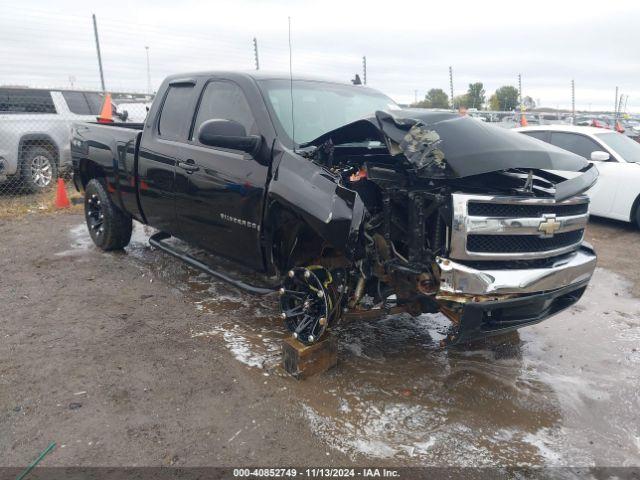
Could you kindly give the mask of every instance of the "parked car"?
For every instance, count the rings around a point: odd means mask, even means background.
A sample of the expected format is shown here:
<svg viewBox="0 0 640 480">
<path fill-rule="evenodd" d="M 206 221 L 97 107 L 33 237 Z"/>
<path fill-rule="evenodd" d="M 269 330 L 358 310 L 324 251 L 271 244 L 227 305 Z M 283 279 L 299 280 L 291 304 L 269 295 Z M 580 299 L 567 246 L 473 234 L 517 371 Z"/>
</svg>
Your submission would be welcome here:
<svg viewBox="0 0 640 480">
<path fill-rule="evenodd" d="M 597 165 L 600 175 L 594 187 L 587 192 L 591 199 L 590 212 L 595 215 L 634 223 L 640 227 L 640 144 L 626 136 L 617 132 L 594 127 L 567 126 L 547 126 L 518 128 L 517 131 L 577 154 Z"/>
<path fill-rule="evenodd" d="M 540 113 L 538 116 L 539 120 L 539 124 L 544 125 L 561 124 L 565 124 L 566 122 L 559 113 Z"/>
<path fill-rule="evenodd" d="M 574 304 L 583 293 L 595 267 L 596 255 L 583 241 L 589 199 L 583 194 L 597 179 L 597 170 L 580 156 L 456 113 L 400 109 L 391 99 L 370 87 L 253 73 L 207 72 L 172 76 L 164 81 L 143 124 L 75 123 L 71 145 L 75 184 L 85 195 L 85 217 L 92 240 L 103 250 L 123 248 L 130 242 L 133 218 L 161 231 L 150 238 L 150 243 L 199 269 L 255 294 L 279 293 L 281 314 L 286 327 L 302 343 L 313 344 L 341 319 L 373 319 L 395 312 L 419 313 L 440 311 L 452 320 L 445 345 L 513 330 L 538 322 Z M 230 259 L 262 274 L 262 285 L 252 285 L 219 271 L 167 239 L 172 236 Z M 572 173 L 570 181 L 544 172 L 548 167 Z"/>
<path fill-rule="evenodd" d="M 54 182 L 61 171 L 70 168 L 71 160 L 69 147 L 71 123 L 80 120 L 95 120 L 102 106 L 102 95 L 94 92 L 51 90 L 3 87 L 0 91 L 0 180 L 19 179 L 28 191 L 37 191 L 48 187 Z"/>
<path fill-rule="evenodd" d="M 609 119 L 601 117 L 591 116 L 582 116 L 574 118 L 573 125 L 578 126 L 588 126 L 597 128 L 612 129 L 612 124 Z"/>
</svg>

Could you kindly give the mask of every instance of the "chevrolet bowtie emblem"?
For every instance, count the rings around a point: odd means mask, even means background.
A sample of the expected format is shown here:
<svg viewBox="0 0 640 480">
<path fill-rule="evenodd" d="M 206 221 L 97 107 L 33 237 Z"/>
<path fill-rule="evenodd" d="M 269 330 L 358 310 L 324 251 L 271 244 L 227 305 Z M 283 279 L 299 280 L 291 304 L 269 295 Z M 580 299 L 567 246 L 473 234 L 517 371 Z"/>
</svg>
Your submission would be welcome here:
<svg viewBox="0 0 640 480">
<path fill-rule="evenodd" d="M 545 215 L 543 220 L 539 225 L 538 230 L 546 236 L 552 237 L 561 227 L 561 222 L 557 221 L 554 215 Z"/>
</svg>

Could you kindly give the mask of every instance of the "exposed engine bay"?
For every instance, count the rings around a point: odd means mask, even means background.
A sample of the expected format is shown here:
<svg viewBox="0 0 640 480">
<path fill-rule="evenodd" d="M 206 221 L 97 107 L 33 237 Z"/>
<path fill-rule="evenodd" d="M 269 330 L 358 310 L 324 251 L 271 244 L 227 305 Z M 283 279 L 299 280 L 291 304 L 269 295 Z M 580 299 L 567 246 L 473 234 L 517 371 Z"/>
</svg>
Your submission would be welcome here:
<svg viewBox="0 0 640 480">
<path fill-rule="evenodd" d="M 351 203 L 363 202 L 361 218 L 352 218 L 349 236 L 343 245 L 325 241 L 319 246 L 298 244 L 289 251 L 293 260 L 280 292 L 282 316 L 288 329 L 302 342 L 315 343 L 338 320 L 367 319 L 403 311 L 413 315 L 441 312 L 452 321 L 445 343 L 449 344 L 502 332 L 539 321 L 578 301 L 595 266 L 595 256 L 582 242 L 588 215 L 588 200 L 582 193 L 594 184 L 598 171 L 580 157 L 521 135 L 485 125 L 473 119 L 449 113 L 404 111 L 401 117 L 378 111 L 375 117 L 348 124 L 300 147 L 297 153 L 332 175 L 337 187 L 357 194 Z M 568 179 L 555 171 L 574 172 Z"/>
</svg>

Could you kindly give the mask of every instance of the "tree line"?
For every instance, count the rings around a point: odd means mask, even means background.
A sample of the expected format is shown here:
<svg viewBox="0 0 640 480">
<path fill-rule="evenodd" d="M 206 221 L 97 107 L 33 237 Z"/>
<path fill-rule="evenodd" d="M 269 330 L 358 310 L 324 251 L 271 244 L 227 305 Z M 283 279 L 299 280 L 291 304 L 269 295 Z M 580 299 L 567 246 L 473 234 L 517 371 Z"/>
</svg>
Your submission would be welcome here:
<svg viewBox="0 0 640 480">
<path fill-rule="evenodd" d="M 510 111 L 519 106 L 519 96 L 517 88 L 509 85 L 503 86 L 497 89 L 494 94 L 490 96 L 488 102 L 486 100 L 486 92 L 482 82 L 470 83 L 466 93 L 461 95 L 454 96 L 451 103 L 448 95 L 443 89 L 437 88 L 433 88 L 428 91 L 424 99 L 411 105 L 412 107 L 427 108 L 457 109 L 462 108 L 468 109 L 473 108 L 480 110 L 485 109 L 501 111 Z M 526 96 L 522 99 L 523 105 L 527 108 L 535 108 L 535 103 L 531 97 Z"/>
</svg>

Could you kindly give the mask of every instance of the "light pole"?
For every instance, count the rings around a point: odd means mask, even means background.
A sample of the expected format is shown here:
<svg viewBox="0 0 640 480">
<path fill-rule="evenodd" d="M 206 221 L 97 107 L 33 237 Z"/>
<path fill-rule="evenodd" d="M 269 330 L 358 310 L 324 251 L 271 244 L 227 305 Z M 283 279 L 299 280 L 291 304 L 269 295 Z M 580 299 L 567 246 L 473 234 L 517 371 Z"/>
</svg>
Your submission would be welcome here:
<svg viewBox="0 0 640 480">
<path fill-rule="evenodd" d="M 101 53 L 98 34 L 96 15 L 92 14 L 93 25 L 97 54 L 98 61 L 102 91 L 106 93 L 103 70 Z"/>
<path fill-rule="evenodd" d="M 150 95 L 152 93 L 151 88 L 150 64 L 149 53 L 149 46 L 145 46 L 146 53 L 147 69 L 147 93 Z"/>
</svg>

